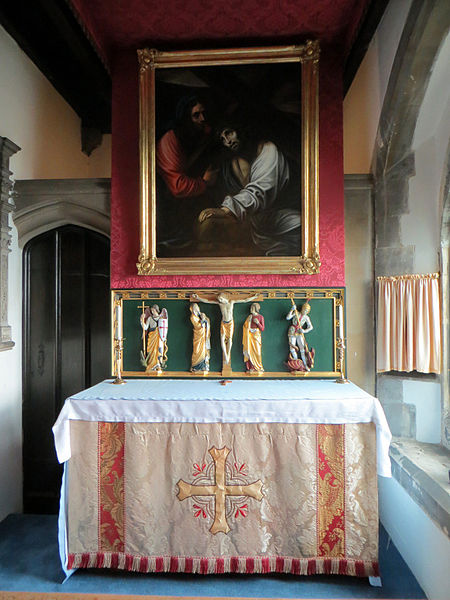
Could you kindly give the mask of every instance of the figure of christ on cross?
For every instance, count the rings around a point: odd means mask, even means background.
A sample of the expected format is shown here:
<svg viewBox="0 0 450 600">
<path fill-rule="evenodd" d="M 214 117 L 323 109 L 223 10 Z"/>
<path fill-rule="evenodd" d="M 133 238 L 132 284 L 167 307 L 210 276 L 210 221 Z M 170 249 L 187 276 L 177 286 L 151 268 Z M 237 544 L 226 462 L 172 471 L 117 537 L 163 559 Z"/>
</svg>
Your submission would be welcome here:
<svg viewBox="0 0 450 600">
<path fill-rule="evenodd" d="M 246 496 L 261 501 L 264 495 L 262 489 L 263 484 L 260 479 L 248 485 L 227 485 L 226 480 L 226 462 L 230 449 L 226 447 L 219 449 L 212 447 L 209 452 L 215 463 L 215 485 L 196 485 L 187 483 L 180 479 L 178 482 L 179 491 L 177 496 L 180 501 L 193 496 L 215 496 L 215 516 L 214 521 L 210 529 L 211 534 L 215 534 L 219 532 L 228 533 L 230 530 L 226 517 L 226 496 Z"/>
<path fill-rule="evenodd" d="M 220 330 L 220 337 L 223 356 L 223 365 L 222 372 L 224 375 L 231 373 L 231 352 L 234 328 L 233 311 L 234 304 L 255 301 L 259 296 L 256 292 L 251 295 L 243 297 L 238 293 L 233 294 L 230 292 L 218 292 L 220 293 L 201 296 L 195 293 L 190 296 L 190 302 L 203 302 L 211 304 L 217 304 L 220 309 L 222 318 Z"/>
</svg>

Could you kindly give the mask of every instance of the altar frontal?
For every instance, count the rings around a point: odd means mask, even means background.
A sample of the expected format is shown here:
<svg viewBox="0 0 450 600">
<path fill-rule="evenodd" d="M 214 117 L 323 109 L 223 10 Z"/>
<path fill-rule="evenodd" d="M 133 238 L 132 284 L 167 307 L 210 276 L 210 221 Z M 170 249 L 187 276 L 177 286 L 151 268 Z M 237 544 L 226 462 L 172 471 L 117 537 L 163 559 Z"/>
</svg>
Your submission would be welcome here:
<svg viewBox="0 0 450 600">
<path fill-rule="evenodd" d="M 378 522 L 375 427 L 373 423 L 314 424 L 284 423 L 122 423 L 75 421 L 70 422 L 72 456 L 68 463 L 67 568 L 90 567 L 107 567 L 146 572 L 178 572 L 207 574 L 231 572 L 248 573 L 278 572 L 305 575 L 328 573 L 362 576 L 378 576 Z"/>
</svg>

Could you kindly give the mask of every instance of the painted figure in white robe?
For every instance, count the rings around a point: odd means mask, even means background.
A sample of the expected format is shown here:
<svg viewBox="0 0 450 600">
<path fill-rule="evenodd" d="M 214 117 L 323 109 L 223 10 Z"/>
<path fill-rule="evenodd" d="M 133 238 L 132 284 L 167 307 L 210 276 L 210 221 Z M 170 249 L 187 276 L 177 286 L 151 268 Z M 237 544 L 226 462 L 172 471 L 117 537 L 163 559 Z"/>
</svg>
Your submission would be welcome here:
<svg viewBox="0 0 450 600">
<path fill-rule="evenodd" d="M 147 308 L 140 318 L 141 326 L 147 337 L 146 348 L 146 372 L 160 371 L 165 368 L 167 360 L 167 350 L 168 314 L 165 308 L 160 310 L 159 306 L 155 304 L 149 309 Z"/>
<path fill-rule="evenodd" d="M 287 364 L 290 371 L 310 371 L 314 364 L 314 356 L 315 352 L 313 348 L 309 349 L 305 338 L 305 334 L 313 330 L 313 326 L 309 314 L 311 307 L 307 300 L 302 306 L 300 314 L 294 302 L 286 318 L 292 321 L 292 325 L 290 325 L 288 331 L 289 353 Z"/>
<path fill-rule="evenodd" d="M 230 155 L 222 167 L 222 177 L 227 194 L 219 208 L 207 208 L 201 212 L 198 218 L 200 225 L 210 218 L 218 223 L 222 220 L 229 223 L 230 219 L 249 223 L 252 241 L 255 246 L 260 249 L 262 254 L 270 256 L 287 256 L 300 254 L 300 233 L 301 217 L 299 209 L 291 206 L 292 202 L 288 192 L 288 185 L 290 176 L 288 163 L 283 154 L 272 141 L 249 141 L 232 125 L 220 127 L 220 140 Z M 297 197 L 296 202 L 301 202 Z"/>
<path fill-rule="evenodd" d="M 201 312 L 197 303 L 192 303 L 190 306 L 190 318 L 193 328 L 193 349 L 191 363 L 191 372 L 209 372 L 210 354 L 210 320 L 205 314 Z"/>
<path fill-rule="evenodd" d="M 260 313 L 260 305 L 257 303 L 253 303 L 250 308 L 250 314 L 245 321 L 243 327 L 243 356 L 247 372 L 264 372 L 262 361 L 262 337 L 261 333 L 265 327 L 264 318 Z"/>
</svg>

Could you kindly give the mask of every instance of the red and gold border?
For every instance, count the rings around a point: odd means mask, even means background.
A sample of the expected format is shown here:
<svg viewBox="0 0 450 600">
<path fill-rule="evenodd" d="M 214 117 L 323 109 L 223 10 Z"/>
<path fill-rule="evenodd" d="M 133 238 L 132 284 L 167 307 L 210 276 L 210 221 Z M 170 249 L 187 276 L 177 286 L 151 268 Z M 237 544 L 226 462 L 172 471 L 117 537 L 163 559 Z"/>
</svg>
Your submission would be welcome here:
<svg viewBox="0 0 450 600">
<path fill-rule="evenodd" d="M 333 425 L 319 424 L 316 427 L 317 437 L 317 552 L 320 556 L 345 558 L 345 458 L 344 445 L 345 425 Z"/>
<path fill-rule="evenodd" d="M 99 551 L 104 552 L 124 552 L 125 548 L 124 515 L 125 500 L 124 495 L 124 460 L 125 438 L 125 423 L 116 423 L 98 422 L 98 467 L 99 489 L 99 529 L 98 533 Z"/>
</svg>

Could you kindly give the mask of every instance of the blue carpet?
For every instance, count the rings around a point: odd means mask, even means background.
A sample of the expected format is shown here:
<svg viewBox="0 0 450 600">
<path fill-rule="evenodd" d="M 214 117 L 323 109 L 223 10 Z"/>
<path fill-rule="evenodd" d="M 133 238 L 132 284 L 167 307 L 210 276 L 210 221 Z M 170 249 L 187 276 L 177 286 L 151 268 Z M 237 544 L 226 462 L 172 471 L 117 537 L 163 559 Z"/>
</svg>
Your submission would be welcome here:
<svg viewBox="0 0 450 600">
<path fill-rule="evenodd" d="M 368 580 L 344 576 L 322 576 L 300 577 L 279 575 L 249 576 L 243 575 L 197 576 L 178 574 L 146 574 L 111 571 L 99 569 L 78 570 L 63 586 L 57 543 L 57 517 L 52 515 L 9 515 L 0 525 L 0 590 L 12 591 L 156 595 L 190 596 L 199 597 L 205 596 L 287 598 L 341 598 L 426 599 L 425 595 L 382 527 L 380 534 L 380 565 L 383 588 L 371 587 Z"/>
</svg>

